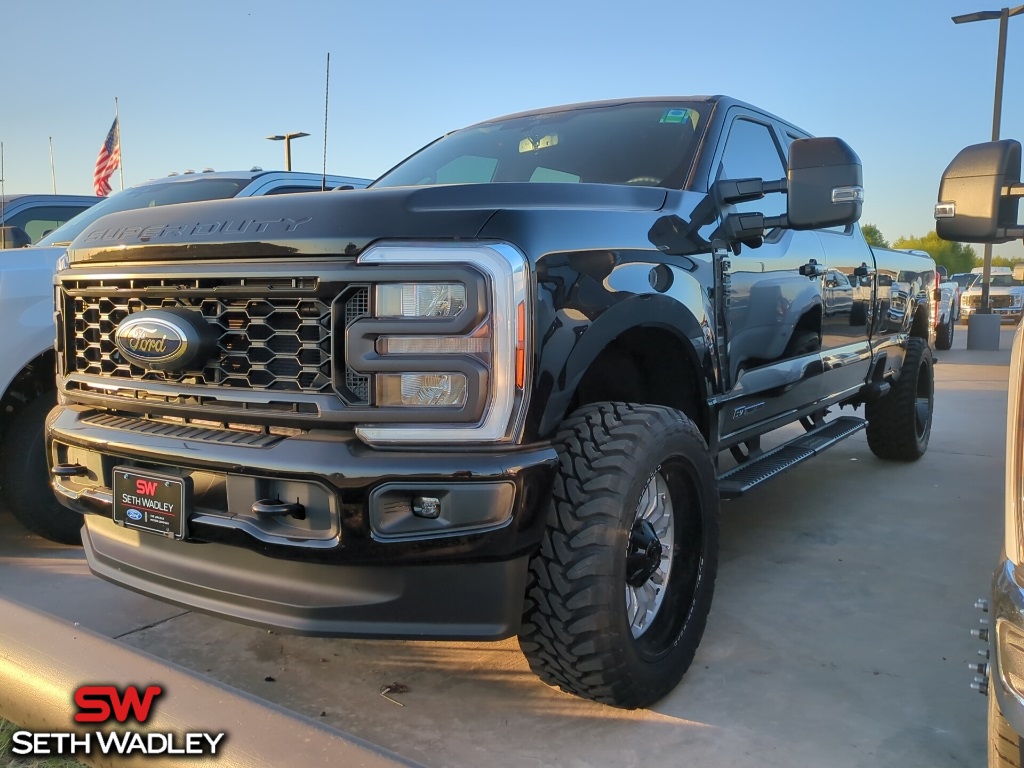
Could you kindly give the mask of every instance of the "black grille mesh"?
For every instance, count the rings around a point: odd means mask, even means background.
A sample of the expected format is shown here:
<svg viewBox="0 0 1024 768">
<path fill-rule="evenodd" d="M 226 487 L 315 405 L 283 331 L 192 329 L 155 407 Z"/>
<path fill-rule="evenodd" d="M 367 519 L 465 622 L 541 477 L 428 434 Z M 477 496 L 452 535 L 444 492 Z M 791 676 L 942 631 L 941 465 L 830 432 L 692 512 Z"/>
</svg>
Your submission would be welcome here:
<svg viewBox="0 0 1024 768">
<path fill-rule="evenodd" d="M 358 289 L 348 297 L 345 306 L 345 324 L 346 328 L 354 321 L 369 314 L 369 290 L 364 287 Z M 345 372 L 345 385 L 354 398 L 355 402 L 362 403 L 369 403 L 369 376 L 358 374 L 346 365 Z"/>
<path fill-rule="evenodd" d="M 331 391 L 331 303 L 316 297 L 275 296 L 260 298 L 218 296 L 128 297 L 98 288 L 96 296 L 85 290 L 70 298 L 66 306 L 73 323 L 73 349 L 70 359 L 72 369 L 82 374 L 127 380 L 316 394 Z M 217 349 L 201 370 L 178 372 L 147 371 L 126 361 L 112 341 L 117 325 L 134 312 L 182 307 L 199 313 L 220 333 Z M 368 312 L 368 289 L 362 288 L 352 293 L 344 307 L 346 322 Z M 367 392 L 368 379 L 346 370 L 346 381 L 354 392 Z"/>
</svg>

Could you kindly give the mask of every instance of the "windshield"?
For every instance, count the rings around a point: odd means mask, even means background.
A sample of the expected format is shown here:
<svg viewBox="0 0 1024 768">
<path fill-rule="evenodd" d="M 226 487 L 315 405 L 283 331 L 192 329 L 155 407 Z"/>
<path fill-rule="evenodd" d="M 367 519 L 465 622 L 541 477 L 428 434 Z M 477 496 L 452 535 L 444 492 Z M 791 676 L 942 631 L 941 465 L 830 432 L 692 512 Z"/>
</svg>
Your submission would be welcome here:
<svg viewBox="0 0 1024 768">
<path fill-rule="evenodd" d="M 102 200 L 65 223 L 37 242 L 35 246 L 67 246 L 90 225 L 104 215 L 117 212 L 178 203 L 230 198 L 234 196 L 249 183 L 251 179 L 234 179 L 200 177 L 183 181 L 178 178 L 164 182 L 140 185 L 121 191 Z"/>
<path fill-rule="evenodd" d="M 962 288 L 968 288 L 976 282 L 980 277 L 979 275 L 968 273 L 958 273 L 951 276 L 950 280 L 958 284 Z"/>
<path fill-rule="evenodd" d="M 1010 287 L 1020 285 L 1018 281 L 1014 280 L 1011 275 L 992 275 L 990 279 L 989 285 L 993 287 Z"/>
<path fill-rule="evenodd" d="M 616 105 L 581 107 L 490 122 L 454 132 L 434 142 L 381 177 L 372 187 L 501 182 L 577 182 L 681 187 L 694 155 L 702 119 L 694 104 L 675 102 L 646 102 Z"/>
</svg>

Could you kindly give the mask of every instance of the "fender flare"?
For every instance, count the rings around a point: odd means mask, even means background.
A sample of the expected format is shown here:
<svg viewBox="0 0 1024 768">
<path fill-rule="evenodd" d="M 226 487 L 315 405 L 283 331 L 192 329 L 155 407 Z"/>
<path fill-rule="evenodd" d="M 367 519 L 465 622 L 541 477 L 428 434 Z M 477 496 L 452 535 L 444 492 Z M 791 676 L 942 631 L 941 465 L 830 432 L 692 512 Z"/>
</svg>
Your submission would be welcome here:
<svg viewBox="0 0 1024 768">
<path fill-rule="evenodd" d="M 691 357 L 690 362 L 698 372 L 698 384 L 701 388 L 700 396 L 703 401 L 709 396 L 709 386 L 703 364 L 709 346 L 705 330 L 708 320 L 702 323 L 687 306 L 669 296 L 657 294 L 640 294 L 616 303 L 603 312 L 579 334 L 579 324 L 560 328 L 562 335 L 571 334 L 577 338 L 557 375 L 557 381 L 550 382 L 544 404 L 539 420 L 539 435 L 549 435 L 564 418 L 583 377 L 605 349 L 626 331 L 641 327 L 653 327 L 668 331 L 680 341 Z M 545 338 L 544 346 L 539 351 L 539 360 L 543 358 L 546 349 L 557 343 L 555 339 L 557 333 Z"/>
</svg>

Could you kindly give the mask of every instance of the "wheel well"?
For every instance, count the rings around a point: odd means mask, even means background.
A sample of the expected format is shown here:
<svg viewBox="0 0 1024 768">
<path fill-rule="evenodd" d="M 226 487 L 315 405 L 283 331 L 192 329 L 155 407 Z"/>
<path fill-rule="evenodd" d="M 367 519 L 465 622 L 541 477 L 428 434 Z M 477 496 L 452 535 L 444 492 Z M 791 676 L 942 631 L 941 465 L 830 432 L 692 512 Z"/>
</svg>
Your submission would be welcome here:
<svg viewBox="0 0 1024 768">
<path fill-rule="evenodd" d="M 692 346 L 668 331 L 651 327 L 638 327 L 625 332 L 609 344 L 589 367 L 577 388 L 569 412 L 593 402 L 616 401 L 661 405 L 680 410 L 690 418 L 707 440 L 709 436 L 707 407 L 698 377 L 698 362 Z"/>
<path fill-rule="evenodd" d="M 27 364 L 13 379 L 0 400 L 0 432 L 4 429 L 14 415 L 44 393 L 54 389 L 55 357 L 53 350 L 47 350 Z"/>
</svg>

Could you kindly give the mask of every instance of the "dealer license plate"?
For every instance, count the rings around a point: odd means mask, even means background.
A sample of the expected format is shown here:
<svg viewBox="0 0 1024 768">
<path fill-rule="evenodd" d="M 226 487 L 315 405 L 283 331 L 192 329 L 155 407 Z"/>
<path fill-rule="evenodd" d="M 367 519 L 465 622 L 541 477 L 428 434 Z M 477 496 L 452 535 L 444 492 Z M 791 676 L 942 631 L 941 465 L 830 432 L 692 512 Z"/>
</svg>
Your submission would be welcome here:
<svg viewBox="0 0 1024 768">
<path fill-rule="evenodd" d="M 114 467 L 113 472 L 113 520 L 124 526 L 177 539 L 186 537 L 188 505 L 191 497 L 191 478 L 126 467 Z"/>
</svg>

